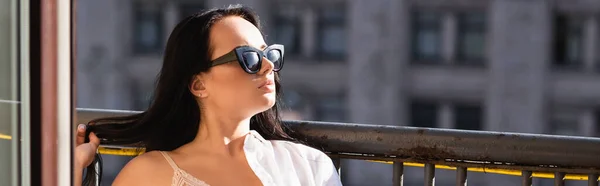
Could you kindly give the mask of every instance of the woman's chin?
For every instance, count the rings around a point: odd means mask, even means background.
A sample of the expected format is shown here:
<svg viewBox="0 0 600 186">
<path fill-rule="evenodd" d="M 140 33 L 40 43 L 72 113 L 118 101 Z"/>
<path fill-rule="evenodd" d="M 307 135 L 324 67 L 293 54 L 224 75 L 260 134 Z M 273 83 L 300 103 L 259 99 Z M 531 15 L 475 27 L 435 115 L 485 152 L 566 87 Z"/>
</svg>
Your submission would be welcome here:
<svg viewBox="0 0 600 186">
<path fill-rule="evenodd" d="M 272 94 L 263 94 L 254 98 L 252 102 L 253 105 L 257 107 L 254 108 L 260 108 L 261 112 L 264 111 L 265 111 L 271 108 L 275 105 L 276 101 L 276 98 L 274 93 Z"/>
<path fill-rule="evenodd" d="M 275 97 L 269 97 L 265 100 L 265 104 L 269 109 L 275 105 L 276 101 Z"/>
</svg>

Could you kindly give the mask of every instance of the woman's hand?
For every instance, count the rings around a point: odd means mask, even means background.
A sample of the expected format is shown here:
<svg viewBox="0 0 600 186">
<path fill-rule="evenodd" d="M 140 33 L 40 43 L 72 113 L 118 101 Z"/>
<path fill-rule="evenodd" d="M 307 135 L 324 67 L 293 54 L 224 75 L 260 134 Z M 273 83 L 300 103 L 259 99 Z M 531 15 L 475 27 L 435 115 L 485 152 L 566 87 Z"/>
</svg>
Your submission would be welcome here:
<svg viewBox="0 0 600 186">
<path fill-rule="evenodd" d="M 96 135 L 92 131 L 89 136 L 90 141 L 87 143 L 85 143 L 86 125 L 84 124 L 79 124 L 77 128 L 77 132 L 75 152 L 74 158 L 75 160 L 75 168 L 81 170 L 82 170 L 86 167 L 91 164 L 94 159 L 100 142 Z"/>
</svg>

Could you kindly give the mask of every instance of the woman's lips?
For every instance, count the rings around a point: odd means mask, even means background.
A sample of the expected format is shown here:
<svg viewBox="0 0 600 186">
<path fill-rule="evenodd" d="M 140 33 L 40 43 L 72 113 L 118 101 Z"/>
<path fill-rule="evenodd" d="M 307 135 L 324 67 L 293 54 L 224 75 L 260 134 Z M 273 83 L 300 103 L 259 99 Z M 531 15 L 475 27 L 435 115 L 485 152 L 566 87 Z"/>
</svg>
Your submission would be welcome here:
<svg viewBox="0 0 600 186">
<path fill-rule="evenodd" d="M 259 89 L 263 90 L 267 92 L 274 92 L 275 88 L 275 85 L 274 80 L 270 79 L 267 80 L 261 84 L 258 88 Z"/>
</svg>

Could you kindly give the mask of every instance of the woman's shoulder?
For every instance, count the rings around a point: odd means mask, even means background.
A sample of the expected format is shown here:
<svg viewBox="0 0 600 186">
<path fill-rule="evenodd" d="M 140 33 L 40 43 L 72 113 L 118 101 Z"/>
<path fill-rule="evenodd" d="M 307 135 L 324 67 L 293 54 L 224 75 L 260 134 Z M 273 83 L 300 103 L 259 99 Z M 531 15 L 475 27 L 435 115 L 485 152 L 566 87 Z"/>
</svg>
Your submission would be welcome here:
<svg viewBox="0 0 600 186">
<path fill-rule="evenodd" d="M 151 185 L 159 183 L 170 183 L 173 172 L 168 163 L 159 151 L 151 151 L 142 154 L 134 158 L 127 163 L 120 172 L 117 176 L 113 184 L 114 185 Z"/>
<path fill-rule="evenodd" d="M 134 166 L 149 167 L 156 168 L 156 166 L 160 166 L 161 167 L 166 163 L 165 159 L 163 155 L 161 155 L 161 151 L 149 151 L 151 152 L 146 152 L 140 155 L 135 157 L 130 161 L 129 161 L 127 165 Z"/>
</svg>

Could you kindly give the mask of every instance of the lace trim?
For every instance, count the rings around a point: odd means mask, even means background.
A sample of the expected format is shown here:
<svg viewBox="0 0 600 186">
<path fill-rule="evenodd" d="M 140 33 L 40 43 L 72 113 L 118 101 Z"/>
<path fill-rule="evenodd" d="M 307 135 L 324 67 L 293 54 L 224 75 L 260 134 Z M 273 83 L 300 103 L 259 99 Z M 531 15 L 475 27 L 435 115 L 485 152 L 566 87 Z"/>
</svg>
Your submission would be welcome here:
<svg viewBox="0 0 600 186">
<path fill-rule="evenodd" d="M 173 168 L 174 172 L 172 180 L 172 186 L 210 186 L 205 182 L 197 178 L 183 170 L 178 167 L 172 159 L 167 153 L 163 151 L 159 151 L 167 161 L 170 165 Z"/>
<path fill-rule="evenodd" d="M 210 186 L 210 185 L 188 173 L 181 169 L 177 169 L 176 171 L 175 169 L 174 175 L 172 181 L 172 186 Z"/>
</svg>

